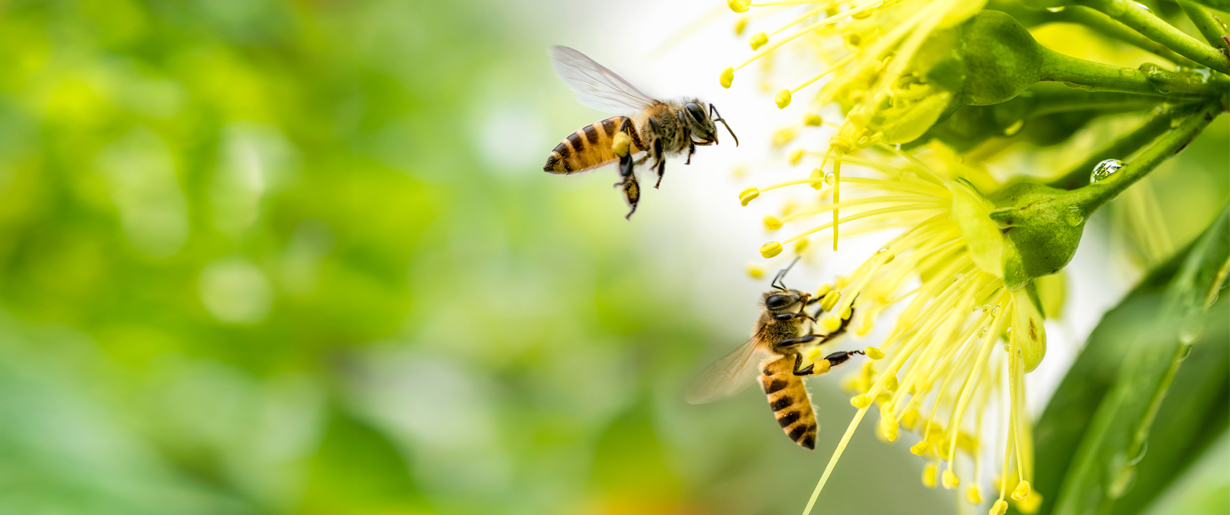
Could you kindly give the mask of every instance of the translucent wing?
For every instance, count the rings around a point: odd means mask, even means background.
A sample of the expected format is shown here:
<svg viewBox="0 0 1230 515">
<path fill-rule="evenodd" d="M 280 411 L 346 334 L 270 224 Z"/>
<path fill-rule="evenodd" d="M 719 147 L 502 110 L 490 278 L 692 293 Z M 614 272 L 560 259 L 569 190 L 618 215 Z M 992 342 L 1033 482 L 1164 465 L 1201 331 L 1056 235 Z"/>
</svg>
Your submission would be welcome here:
<svg viewBox="0 0 1230 515">
<path fill-rule="evenodd" d="M 577 93 L 579 102 L 594 109 L 607 112 L 618 113 L 641 110 L 654 105 L 656 101 L 649 97 L 612 71 L 594 61 L 575 49 L 561 46 L 553 46 L 548 50 L 555 71 L 571 90 Z"/>
<path fill-rule="evenodd" d="M 758 363 L 764 352 L 757 343 L 757 339 L 753 338 L 703 371 L 686 393 L 685 398 L 690 404 L 700 404 L 709 402 L 737 393 L 752 383 L 751 371 Z"/>
</svg>

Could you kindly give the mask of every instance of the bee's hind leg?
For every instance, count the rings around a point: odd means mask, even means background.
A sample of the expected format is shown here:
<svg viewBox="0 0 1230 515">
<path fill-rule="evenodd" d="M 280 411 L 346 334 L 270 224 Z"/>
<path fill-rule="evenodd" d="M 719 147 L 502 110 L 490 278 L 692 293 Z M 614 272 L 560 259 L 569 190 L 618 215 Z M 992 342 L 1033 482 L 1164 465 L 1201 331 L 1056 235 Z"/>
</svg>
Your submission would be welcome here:
<svg viewBox="0 0 1230 515">
<path fill-rule="evenodd" d="M 636 210 L 640 195 L 639 184 L 634 173 L 634 167 L 635 163 L 630 154 L 620 158 L 619 167 L 622 180 L 614 185 L 620 188 L 626 202 L 631 209 L 625 218 L 629 219 Z"/>
<path fill-rule="evenodd" d="M 856 351 L 840 351 L 832 353 L 822 359 L 829 362 L 828 369 L 838 366 L 849 360 L 852 355 L 865 355 L 864 351 L 858 350 Z M 796 354 L 796 358 L 793 370 L 794 375 L 798 376 L 815 375 L 815 362 L 806 367 L 799 369 L 802 359 L 802 354 Z"/>
<path fill-rule="evenodd" d="M 655 190 L 659 187 L 665 171 L 665 162 L 663 154 L 662 140 L 657 138 L 654 142 L 654 147 L 656 170 L 659 178 L 655 184 Z"/>
</svg>

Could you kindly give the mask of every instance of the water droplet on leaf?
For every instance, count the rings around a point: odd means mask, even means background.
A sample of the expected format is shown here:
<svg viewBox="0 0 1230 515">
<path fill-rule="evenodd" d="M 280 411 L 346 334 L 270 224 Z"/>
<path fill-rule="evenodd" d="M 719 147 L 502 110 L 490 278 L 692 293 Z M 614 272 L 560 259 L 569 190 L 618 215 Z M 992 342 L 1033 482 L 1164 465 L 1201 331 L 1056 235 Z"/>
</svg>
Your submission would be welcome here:
<svg viewBox="0 0 1230 515">
<path fill-rule="evenodd" d="M 1084 222 L 1084 216 L 1083 211 L 1080 206 L 1073 205 L 1068 207 L 1067 213 L 1065 215 L 1065 220 L 1071 227 L 1076 227 Z"/>
</svg>

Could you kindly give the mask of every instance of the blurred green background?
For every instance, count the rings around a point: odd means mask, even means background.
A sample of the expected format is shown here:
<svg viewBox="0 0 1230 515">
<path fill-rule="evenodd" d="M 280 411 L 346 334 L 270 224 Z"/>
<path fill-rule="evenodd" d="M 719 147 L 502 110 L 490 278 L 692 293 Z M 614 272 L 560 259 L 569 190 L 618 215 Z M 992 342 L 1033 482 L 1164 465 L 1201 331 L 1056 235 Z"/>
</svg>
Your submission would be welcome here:
<svg viewBox="0 0 1230 515">
<path fill-rule="evenodd" d="M 792 513 L 800 509 L 854 409 L 829 380 L 812 381 L 823 430 L 817 451 L 804 453 L 782 436 L 757 391 L 702 408 L 684 405 L 681 391 L 697 369 L 743 340 L 754 318 L 753 293 L 764 286 L 738 275 L 743 257 L 720 260 L 729 284 L 705 285 L 706 292 L 738 292 L 697 300 L 697 270 L 714 257 L 713 249 L 679 242 L 695 234 L 687 217 L 670 220 L 668 185 L 645 200 L 662 208 L 628 223 L 608 177 L 566 182 L 538 171 L 554 141 L 534 134 L 565 135 L 592 118 L 555 79 L 543 51 L 564 22 L 602 13 L 602 2 L 259 1 L 145 2 L 130 0 L 0 1 L 0 320 L 0 514 L 621 514 Z M 823 513 L 953 513 L 952 492 L 923 489 L 918 480 L 923 463 L 907 453 L 908 441 L 885 446 L 864 430 L 856 436 L 822 502 Z M 767 141 L 768 134 L 747 133 L 744 141 Z"/>
<path fill-rule="evenodd" d="M 756 391 L 721 404 L 694 408 L 682 403 L 682 386 L 702 364 L 741 341 L 754 318 L 750 299 L 730 306 L 740 316 L 722 328 L 691 306 L 689 250 L 647 249 L 605 178 L 565 183 L 538 171 L 553 142 L 522 149 L 518 133 L 524 110 L 546 113 L 541 131 L 564 136 L 594 114 L 577 106 L 549 69 L 543 48 L 556 41 L 532 10 L 495 2 L 311 1 L 156 2 L 90 0 L 0 3 L 0 318 L 0 514 L 80 514 L 776 513 L 799 510 L 852 411 L 844 397 L 825 389 L 815 402 L 839 407 L 821 417 L 827 436 L 815 453 L 802 452 L 783 437 Z M 830 483 L 834 506 L 943 506 L 949 498 L 918 486 L 920 463 L 864 434 L 854 443 L 867 452 Z M 890 481 L 903 497 L 865 499 Z"/>
</svg>

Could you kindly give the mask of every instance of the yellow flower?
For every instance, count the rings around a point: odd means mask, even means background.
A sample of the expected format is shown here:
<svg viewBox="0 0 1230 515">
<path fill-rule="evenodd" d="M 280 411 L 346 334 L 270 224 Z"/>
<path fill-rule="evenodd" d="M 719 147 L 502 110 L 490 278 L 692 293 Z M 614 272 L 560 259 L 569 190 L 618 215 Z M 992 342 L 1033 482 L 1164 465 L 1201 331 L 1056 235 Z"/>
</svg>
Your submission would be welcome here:
<svg viewBox="0 0 1230 515">
<path fill-rule="evenodd" d="M 752 44 L 755 53 L 742 64 L 722 70 L 721 84 L 731 88 L 735 72 L 793 42 L 810 46 L 810 51 L 787 56 L 820 56 L 816 63 L 805 61 L 780 68 L 789 70 L 816 69 L 815 74 L 795 86 L 779 90 L 774 98 L 779 109 L 788 107 L 800 91 L 827 78 L 814 96 L 809 109 L 836 102 L 846 114 L 824 156 L 835 163 L 833 173 L 840 178 L 840 168 L 833 158 L 881 143 L 909 142 L 917 138 L 955 105 L 965 76 L 956 48 L 959 43 L 954 27 L 981 9 L 986 0 L 829 0 L 800 3 L 800 14 L 771 32 L 757 32 Z M 730 5 L 737 13 L 758 6 L 739 1 Z M 833 193 L 835 200 L 840 198 L 839 183 Z M 834 225 L 834 250 L 837 244 L 837 229 Z M 840 212 L 834 207 L 833 218 L 836 222 Z"/>
<path fill-rule="evenodd" d="M 850 156 L 834 156 L 835 162 L 859 166 L 872 172 L 833 178 L 833 185 L 844 184 L 854 193 L 849 199 L 801 207 L 776 221 L 784 227 L 804 223 L 840 206 L 845 214 L 838 222 L 846 234 L 896 231 L 896 235 L 846 277 L 819 288 L 822 293 L 820 326 L 827 327 L 853 311 L 852 331 L 865 336 L 889 307 L 897 307 L 894 324 L 882 342 L 866 351 L 869 358 L 846 385 L 858 410 L 823 475 L 808 505 L 808 513 L 862 418 L 873 408 L 880 416 L 877 433 L 889 442 L 902 436 L 901 428 L 916 434 L 911 450 L 928 461 L 925 481 L 949 489 L 968 484 L 966 499 L 982 502 L 977 486 L 988 480 L 984 464 L 1003 452 L 997 501 L 1008 499 L 1024 510 L 1042 498 L 1028 487 L 1032 472 L 1032 438 L 1024 410 L 1023 375 L 1039 364 L 1046 349 L 1041 313 L 1031 284 L 1014 291 L 1004 283 L 1001 260 L 1005 246 L 1002 234 L 988 216 L 990 205 L 972 184 L 891 147 L 879 145 L 874 161 Z M 835 226 L 825 220 L 768 245 L 774 248 Z M 759 188 L 762 195 L 780 188 L 811 185 L 807 178 Z M 998 439 L 989 442 L 985 437 L 997 423 L 984 414 L 1003 413 Z"/>
</svg>

